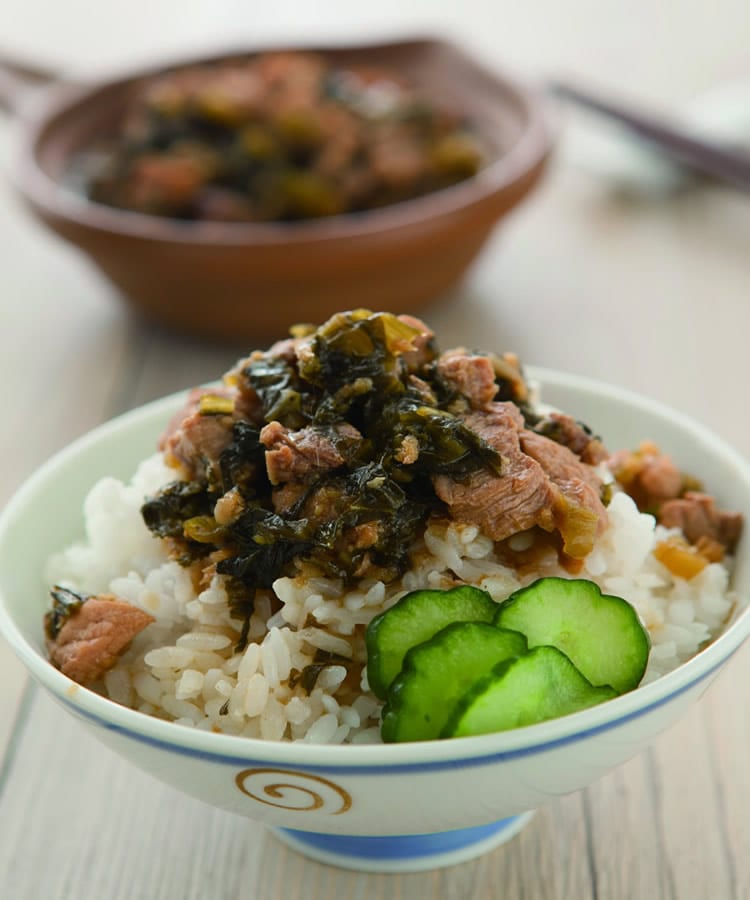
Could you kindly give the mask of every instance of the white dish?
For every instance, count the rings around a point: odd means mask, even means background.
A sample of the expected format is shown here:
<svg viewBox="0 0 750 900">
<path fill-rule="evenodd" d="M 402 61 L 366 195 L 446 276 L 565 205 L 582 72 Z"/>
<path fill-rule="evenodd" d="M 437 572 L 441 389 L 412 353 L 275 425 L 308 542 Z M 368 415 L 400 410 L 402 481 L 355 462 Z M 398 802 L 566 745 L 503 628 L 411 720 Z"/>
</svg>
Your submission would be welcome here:
<svg viewBox="0 0 750 900">
<path fill-rule="evenodd" d="M 82 500 L 94 481 L 106 475 L 129 478 L 139 460 L 153 452 L 157 435 L 183 398 L 175 395 L 144 407 L 100 427 L 53 458 L 22 486 L 0 517 L 0 630 L 35 678 L 81 723 L 112 749 L 173 786 L 218 807 L 259 820 L 279 830 L 280 836 L 312 857 L 351 868 L 390 871 L 430 868 L 468 859 L 507 839 L 525 823 L 528 813 L 554 797 L 580 789 L 645 748 L 698 698 L 750 633 L 750 615 L 745 601 L 738 605 L 732 622 L 716 641 L 673 672 L 626 695 L 577 714 L 521 729 L 480 737 L 409 744 L 336 746 L 267 742 L 194 730 L 126 709 L 70 681 L 46 661 L 41 619 L 48 602 L 43 577 L 46 558 L 82 534 Z M 680 466 L 702 477 L 720 502 L 750 516 L 750 467 L 741 457 L 702 426 L 651 401 L 607 385 L 544 370 L 529 371 L 541 383 L 544 400 L 591 424 L 611 447 L 629 446 L 649 437 L 673 455 Z M 739 545 L 733 584 L 742 597 L 750 597 L 750 552 L 746 536 Z"/>
</svg>

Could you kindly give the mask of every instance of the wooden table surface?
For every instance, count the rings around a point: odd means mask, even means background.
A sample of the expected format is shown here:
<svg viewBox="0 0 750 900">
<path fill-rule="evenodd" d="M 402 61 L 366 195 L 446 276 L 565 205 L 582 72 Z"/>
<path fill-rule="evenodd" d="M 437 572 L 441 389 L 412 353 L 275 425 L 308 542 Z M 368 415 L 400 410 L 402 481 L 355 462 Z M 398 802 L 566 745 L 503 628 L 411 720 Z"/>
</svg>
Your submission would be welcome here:
<svg viewBox="0 0 750 900">
<path fill-rule="evenodd" d="M 267 835 L 259 825 L 203 806 L 143 774 L 99 744 L 27 682 L 20 665 L 0 640 L 0 896 L 15 900 L 267 898 L 504 898 L 589 900 L 689 900 L 750 898 L 750 646 L 738 654 L 705 697 L 648 751 L 584 790 L 540 810 L 519 837 L 476 862 L 419 875 L 379 876 L 350 873 L 308 862 Z M 617 199 L 562 151 L 542 188 L 495 238 L 465 284 L 427 316 L 443 343 L 516 350 L 526 362 L 578 372 L 648 393 L 704 422 L 744 453 L 750 453 L 750 421 L 746 399 L 747 336 L 750 332 L 750 199 L 711 187 L 647 202 Z M 49 236 L 23 211 L 4 178 L 0 183 L 0 379 L 2 390 L 0 505 L 47 456 L 101 421 L 157 396 L 213 378 L 248 348 L 210 344 L 169 334 L 130 317 L 111 290 L 74 251 Z M 614 87 L 616 66 L 606 67 L 601 41 L 576 40 L 556 9 L 572 8 L 597 19 L 610 59 L 638 59 L 628 72 L 630 90 L 664 105 L 729 74 L 750 76 L 745 50 L 750 23 L 747 5 L 726 2 L 726 14 L 704 22 L 693 10 L 691 45 L 672 40 L 672 22 L 657 3 L 639 30 L 610 4 L 553 5 L 542 4 L 567 43 L 564 49 L 545 31 L 540 44 L 557 65 Z M 543 71 L 545 58 L 515 19 L 517 43 L 464 26 L 463 33 L 486 53 L 495 39 L 513 61 Z M 0 152 L 7 163 L 14 126 L 0 122 Z M 622 31 L 613 37 L 599 11 L 606 6 Z M 659 65 L 651 53 L 633 56 L 642 42 L 654 52 L 670 50 Z M 491 4 L 468 3 L 488 15 Z M 384 4 L 394 18 L 398 4 Z"/>
</svg>

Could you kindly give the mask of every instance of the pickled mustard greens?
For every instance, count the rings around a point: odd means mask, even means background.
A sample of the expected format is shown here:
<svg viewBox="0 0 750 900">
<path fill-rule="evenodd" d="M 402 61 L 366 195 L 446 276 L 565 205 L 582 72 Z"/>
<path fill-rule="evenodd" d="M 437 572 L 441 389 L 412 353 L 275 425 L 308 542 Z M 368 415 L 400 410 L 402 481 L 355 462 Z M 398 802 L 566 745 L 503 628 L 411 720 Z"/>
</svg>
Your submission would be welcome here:
<svg viewBox="0 0 750 900">
<path fill-rule="evenodd" d="M 596 583 L 582 579 L 541 578 L 498 605 L 476 588 L 464 586 L 445 591 L 414 591 L 373 621 L 367 629 L 368 675 L 372 689 L 387 698 L 381 730 L 383 741 L 405 741 L 481 734 L 541 722 L 593 706 L 635 688 L 644 674 L 650 646 L 648 635 L 633 608 L 622 598 L 602 594 Z M 472 608 L 480 613 L 472 620 Z"/>
<path fill-rule="evenodd" d="M 213 392 L 200 399 L 194 421 L 202 428 L 206 422 L 226 431 L 224 446 L 215 461 L 196 453 L 190 480 L 174 482 L 142 505 L 143 520 L 155 535 L 171 539 L 175 557 L 185 565 L 217 552 L 216 572 L 229 577 L 228 589 L 233 612 L 246 623 L 240 646 L 244 645 L 257 589 L 269 589 L 278 577 L 294 572 L 294 560 L 303 560 L 324 576 L 354 581 L 366 571 L 386 582 L 398 577 L 409 565 L 408 552 L 430 515 L 446 510 L 434 491 L 432 477 L 443 474 L 463 478 L 479 470 L 502 473 L 502 456 L 462 421 L 456 391 L 442 380 L 434 364 L 438 354 L 431 340 L 406 317 L 360 310 L 338 314 L 318 329 L 297 327 L 294 340 L 303 342 L 297 356 L 282 352 L 252 353 L 231 376 L 243 395 L 252 398 L 252 418 L 230 417 L 235 405 Z M 296 482 L 288 503 L 280 503 L 278 490 L 268 477 L 261 433 L 266 423 L 275 423 L 325 444 L 339 461 L 334 467 L 313 466 Z M 499 357 L 491 357 L 498 366 L 497 391 L 504 396 L 525 396 L 525 385 L 518 369 Z M 238 496 L 238 513 L 222 525 L 213 518 L 217 501 L 231 491 Z"/>
<path fill-rule="evenodd" d="M 207 516 L 212 512 L 217 496 L 206 490 L 206 485 L 196 482 L 184 482 L 178 481 L 169 485 L 155 498 L 146 501 L 142 506 L 141 513 L 147 527 L 157 536 L 179 538 L 183 536 L 185 522 L 200 516 Z"/>
<path fill-rule="evenodd" d="M 134 96 L 113 138 L 81 156 L 74 177 L 83 181 L 91 198 L 106 205 L 172 218 L 237 222 L 281 221 L 320 218 L 347 212 L 358 212 L 413 198 L 456 183 L 477 173 L 487 153 L 467 116 L 406 83 L 400 74 L 385 68 L 336 67 L 314 53 L 268 53 L 175 70 L 147 81 Z"/>
<path fill-rule="evenodd" d="M 69 589 L 56 585 L 51 593 L 53 603 L 51 609 L 45 614 L 44 623 L 45 635 L 50 640 L 54 640 L 67 620 L 81 607 L 88 597 L 75 592 Z"/>
</svg>

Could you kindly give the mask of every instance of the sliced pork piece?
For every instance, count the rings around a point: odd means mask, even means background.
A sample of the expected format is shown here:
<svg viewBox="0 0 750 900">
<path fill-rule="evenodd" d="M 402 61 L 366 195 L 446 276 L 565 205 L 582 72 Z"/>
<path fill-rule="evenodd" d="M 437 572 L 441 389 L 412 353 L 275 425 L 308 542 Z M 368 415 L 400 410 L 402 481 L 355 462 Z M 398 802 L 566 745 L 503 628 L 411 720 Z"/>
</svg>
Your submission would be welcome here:
<svg viewBox="0 0 750 900">
<path fill-rule="evenodd" d="M 169 423 L 159 442 L 159 447 L 165 454 L 167 461 L 182 469 L 188 478 L 203 477 L 208 467 L 217 463 L 222 452 L 232 440 L 232 428 L 234 421 L 236 391 L 225 387 L 197 388 L 190 392 L 185 406 Z M 226 414 L 204 414 L 201 410 L 202 398 L 214 396 L 231 402 Z"/>
<path fill-rule="evenodd" d="M 538 462 L 552 482 L 560 491 L 561 497 L 555 504 L 555 522 L 563 538 L 565 551 L 568 555 L 579 559 L 585 557 L 591 550 L 596 539 L 605 529 L 608 519 L 606 510 L 601 500 L 602 483 L 594 468 L 580 460 L 571 449 L 533 431 L 523 431 L 520 438 L 521 447 L 526 453 Z"/>
<path fill-rule="evenodd" d="M 263 428 L 260 434 L 260 441 L 267 448 L 265 456 L 268 477 L 272 485 L 296 481 L 304 481 L 310 474 L 334 469 L 344 464 L 347 457 L 346 449 L 352 449 L 361 442 L 362 438 L 357 429 L 347 423 L 343 423 L 334 427 L 339 439 L 334 444 L 334 439 L 312 426 L 296 431 L 291 431 L 277 422 L 271 422 Z"/>
<path fill-rule="evenodd" d="M 592 465 L 596 465 L 609 457 L 609 453 L 601 442 L 591 434 L 589 430 L 570 416 L 562 413 L 553 412 L 536 424 L 533 430 L 568 448 L 585 463 Z"/>
<path fill-rule="evenodd" d="M 499 541 L 538 525 L 549 531 L 554 529 L 553 509 L 558 493 L 540 465 L 521 450 L 520 441 L 523 419 L 517 407 L 509 402 L 492 404 L 489 411 L 472 413 L 464 418 L 464 424 L 481 437 L 501 455 L 503 462 L 503 473 L 499 476 L 487 469 L 480 469 L 464 479 L 458 480 L 446 475 L 434 476 L 433 483 L 436 493 L 450 508 L 452 518 L 457 521 L 477 524 L 489 538 Z"/>
<path fill-rule="evenodd" d="M 255 389 L 249 382 L 246 376 L 245 371 L 249 365 L 261 359 L 266 355 L 261 351 L 253 351 L 248 357 L 240 359 L 225 377 L 232 386 L 229 390 L 234 391 L 235 407 L 235 417 L 249 422 L 259 427 L 263 422 L 263 405 Z M 294 338 L 277 342 L 271 349 L 278 348 L 278 356 L 283 359 L 294 350 Z"/>
<path fill-rule="evenodd" d="M 321 133 L 321 147 L 313 163 L 314 170 L 326 177 L 337 179 L 349 168 L 362 143 L 363 136 L 361 128 L 349 112 L 337 104 L 330 103 L 320 107 L 317 120 Z"/>
<path fill-rule="evenodd" d="M 449 505 L 454 520 L 478 524 L 483 532 L 495 540 L 502 540 L 537 525 L 547 531 L 559 530 L 563 539 L 563 549 L 567 555 L 579 559 L 591 552 L 596 536 L 606 527 L 607 515 L 599 496 L 601 483 L 593 468 L 583 463 L 569 449 L 538 434 L 523 429 L 523 418 L 518 408 L 511 402 L 494 402 L 484 411 L 471 413 L 464 418 L 464 424 L 491 445 L 502 456 L 503 470 L 499 476 L 485 469 L 475 472 L 467 479 L 458 480 L 438 475 L 433 481 L 437 495 Z"/>
<path fill-rule="evenodd" d="M 413 184 L 423 178 L 427 173 L 427 162 L 417 140 L 409 134 L 394 129 L 392 134 L 379 135 L 376 142 L 371 144 L 369 151 L 372 170 L 377 180 L 387 188 L 397 191 L 413 192 Z"/>
<path fill-rule="evenodd" d="M 473 409 L 484 409 L 491 403 L 498 390 L 493 362 L 489 357 L 471 353 L 462 348 L 457 348 L 443 354 L 436 363 L 437 374 L 452 388 L 467 399 Z"/>
<path fill-rule="evenodd" d="M 275 487 L 272 492 L 272 502 L 275 512 L 283 514 L 288 512 L 300 499 L 307 491 L 307 486 L 301 483 L 289 482 Z"/>
<path fill-rule="evenodd" d="M 184 420 L 189 416 L 198 411 L 201 397 L 208 392 L 208 388 L 194 388 L 189 393 L 183 407 L 178 410 L 169 420 L 166 427 L 160 436 L 158 442 L 158 449 L 164 451 L 168 445 L 177 433 Z"/>
<path fill-rule="evenodd" d="M 147 153 L 134 161 L 129 177 L 123 189 L 125 205 L 146 212 L 164 215 L 184 213 L 189 210 L 192 200 L 201 187 L 208 181 L 209 175 L 205 165 L 197 158 L 169 156 L 163 154 Z"/>
<path fill-rule="evenodd" d="M 108 669 L 115 665 L 119 656 L 127 647 L 136 635 L 155 620 L 151 615 L 108 593 L 86 598 L 79 607 L 69 614 L 56 636 L 46 638 L 50 661 L 68 677 L 82 685 L 92 684 L 100 679 Z"/>
<path fill-rule="evenodd" d="M 602 481 L 593 467 L 582 462 L 571 449 L 533 431 L 525 430 L 520 434 L 520 444 L 523 451 L 536 460 L 555 483 L 562 487 L 568 484 L 580 481 L 594 489 L 597 497 L 597 511 L 605 512 L 599 497 Z"/>
<path fill-rule="evenodd" d="M 743 517 L 741 513 L 718 509 L 714 497 L 700 492 L 687 492 L 682 498 L 669 500 L 662 504 L 658 517 L 659 523 L 670 528 L 680 528 L 688 541 L 693 544 L 707 538 L 719 543 L 731 553 L 734 549 L 742 531 Z"/>
<path fill-rule="evenodd" d="M 436 355 L 434 344 L 435 334 L 423 321 L 416 317 L 406 314 L 396 317 L 403 323 L 419 331 L 419 335 L 415 336 L 412 342 L 415 349 L 403 353 L 401 357 L 410 373 L 415 373 L 434 359 Z"/>
<path fill-rule="evenodd" d="M 655 444 L 643 441 L 636 452 L 626 450 L 618 451 L 609 460 L 608 465 L 617 480 L 634 500 L 640 509 L 646 511 L 655 511 L 666 501 L 678 498 L 683 491 L 684 483 L 683 475 L 669 456 L 661 452 Z"/>
<path fill-rule="evenodd" d="M 682 475 L 670 458 L 664 454 L 648 460 L 639 474 L 638 480 L 644 492 L 651 502 L 676 498 L 682 490 Z"/>
<path fill-rule="evenodd" d="M 424 380 L 413 374 L 409 374 L 408 379 L 408 386 L 419 398 L 424 405 L 429 406 L 436 406 L 438 402 L 437 398 L 431 386 Z"/>
<path fill-rule="evenodd" d="M 273 344 L 268 350 L 266 355 L 270 357 L 281 359 L 290 364 L 296 364 L 297 358 L 297 351 L 302 342 L 306 341 L 306 338 L 295 337 L 282 339 Z"/>
<path fill-rule="evenodd" d="M 229 491 L 219 498 L 214 507 L 214 517 L 218 525 L 225 526 L 231 524 L 241 514 L 245 507 L 245 503 L 241 493 L 235 486 Z"/>
<path fill-rule="evenodd" d="M 529 401 L 530 393 L 523 374 L 519 357 L 513 352 L 504 352 L 501 356 L 491 355 L 496 378 L 499 385 L 499 400 L 511 400 L 519 404 L 524 404 Z"/>
<path fill-rule="evenodd" d="M 200 413 L 195 413 L 184 420 L 180 430 L 165 448 L 169 456 L 178 463 L 190 477 L 202 477 L 210 466 L 218 463 L 221 454 L 232 441 L 232 421 L 230 417 L 213 415 L 207 416 Z"/>
</svg>

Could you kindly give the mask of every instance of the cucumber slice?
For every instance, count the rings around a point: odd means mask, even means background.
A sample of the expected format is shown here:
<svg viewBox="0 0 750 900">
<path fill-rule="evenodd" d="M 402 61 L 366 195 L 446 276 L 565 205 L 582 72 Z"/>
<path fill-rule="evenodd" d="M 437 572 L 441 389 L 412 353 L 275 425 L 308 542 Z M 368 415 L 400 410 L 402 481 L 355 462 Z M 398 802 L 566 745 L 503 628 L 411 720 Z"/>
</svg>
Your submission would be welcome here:
<svg viewBox="0 0 750 900">
<path fill-rule="evenodd" d="M 401 669 L 404 657 L 409 649 L 428 640 L 449 624 L 466 621 L 491 622 L 498 607 L 487 592 L 470 585 L 462 585 L 448 590 L 419 590 L 407 594 L 388 610 L 373 619 L 366 630 L 367 671 L 370 688 L 380 699 L 385 699 L 388 687 Z"/>
<path fill-rule="evenodd" d="M 566 655 L 592 685 L 611 685 L 620 694 L 635 688 L 640 682 L 647 666 L 650 644 L 648 633 L 642 625 L 634 608 L 622 598 L 603 594 L 595 583 L 586 579 L 543 578 L 516 592 L 500 605 L 493 623 L 499 627 L 516 630 L 526 635 L 530 649 L 542 645 L 554 646 Z"/>
<path fill-rule="evenodd" d="M 499 662 L 524 654 L 527 649 L 526 639 L 519 633 L 497 628 L 487 623 L 465 622 L 447 626 L 431 639 L 409 650 L 405 657 L 403 667 L 388 689 L 388 702 L 385 708 L 381 732 L 384 741 L 417 741 L 438 738 L 459 699 L 479 680 L 483 679 Z"/>
<path fill-rule="evenodd" d="M 523 656 L 499 663 L 488 676 L 481 680 L 459 701 L 441 733 L 440 737 L 462 737 L 502 731 L 533 724 L 579 711 L 616 697 L 618 693 L 611 687 L 595 687 L 582 675 L 565 654 L 553 647 L 539 646 Z"/>
</svg>

